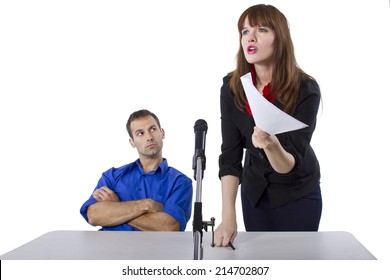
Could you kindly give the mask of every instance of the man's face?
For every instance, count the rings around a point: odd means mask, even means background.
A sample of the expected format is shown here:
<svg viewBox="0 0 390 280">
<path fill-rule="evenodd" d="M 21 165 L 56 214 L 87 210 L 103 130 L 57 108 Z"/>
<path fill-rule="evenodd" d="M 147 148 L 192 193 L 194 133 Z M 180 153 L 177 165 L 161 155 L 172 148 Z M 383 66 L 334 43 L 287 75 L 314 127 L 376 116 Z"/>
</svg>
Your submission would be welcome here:
<svg viewBox="0 0 390 280">
<path fill-rule="evenodd" d="M 165 136 L 164 130 L 159 128 L 155 120 L 152 116 L 148 116 L 143 118 L 137 119 L 131 122 L 130 127 L 133 137 L 129 141 L 133 148 L 136 148 L 139 154 L 140 158 L 143 157 L 154 158 L 162 155 L 163 140 Z"/>
</svg>

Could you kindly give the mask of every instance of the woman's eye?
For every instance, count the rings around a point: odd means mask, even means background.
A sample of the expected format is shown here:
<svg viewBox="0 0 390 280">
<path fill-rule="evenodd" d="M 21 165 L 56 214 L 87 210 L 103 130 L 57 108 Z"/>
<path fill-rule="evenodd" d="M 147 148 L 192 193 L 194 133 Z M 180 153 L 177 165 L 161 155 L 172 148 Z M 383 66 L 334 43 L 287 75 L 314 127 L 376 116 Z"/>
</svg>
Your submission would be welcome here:
<svg viewBox="0 0 390 280">
<path fill-rule="evenodd" d="M 248 34 L 248 30 L 242 30 L 242 35 L 244 35 Z"/>
<path fill-rule="evenodd" d="M 259 30 L 259 32 L 267 32 L 267 29 L 263 27 L 260 27 Z"/>
</svg>

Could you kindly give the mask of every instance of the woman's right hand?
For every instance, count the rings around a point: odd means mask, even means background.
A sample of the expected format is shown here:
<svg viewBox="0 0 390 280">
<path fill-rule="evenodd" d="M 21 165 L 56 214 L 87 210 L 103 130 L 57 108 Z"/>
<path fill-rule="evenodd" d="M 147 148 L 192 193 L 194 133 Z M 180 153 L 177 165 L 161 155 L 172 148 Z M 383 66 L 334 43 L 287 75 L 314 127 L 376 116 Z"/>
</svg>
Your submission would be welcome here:
<svg viewBox="0 0 390 280">
<path fill-rule="evenodd" d="M 234 240 L 237 235 L 237 225 L 235 217 L 221 222 L 223 223 L 221 223 L 216 229 L 214 235 L 214 242 L 215 246 L 220 247 L 222 246 L 225 247 L 229 246 L 229 242 L 233 243 Z"/>
<path fill-rule="evenodd" d="M 233 243 L 234 240 L 237 235 L 237 226 L 235 205 L 236 199 L 239 183 L 239 179 L 237 176 L 227 175 L 221 177 L 222 203 L 222 221 L 215 231 L 214 236 L 214 244 L 219 247 L 224 245 L 224 247 L 229 246 L 229 242 Z"/>
</svg>

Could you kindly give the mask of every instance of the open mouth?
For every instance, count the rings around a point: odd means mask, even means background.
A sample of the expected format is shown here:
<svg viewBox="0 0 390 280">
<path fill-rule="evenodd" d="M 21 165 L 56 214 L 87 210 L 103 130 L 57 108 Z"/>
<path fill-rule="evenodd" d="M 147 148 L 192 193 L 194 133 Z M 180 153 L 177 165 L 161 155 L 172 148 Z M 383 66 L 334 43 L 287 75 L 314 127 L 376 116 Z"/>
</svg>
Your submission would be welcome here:
<svg viewBox="0 0 390 280">
<path fill-rule="evenodd" d="M 256 48 L 258 47 L 252 46 L 248 46 L 247 48 L 247 52 L 250 54 L 256 53 L 258 49 Z"/>
</svg>

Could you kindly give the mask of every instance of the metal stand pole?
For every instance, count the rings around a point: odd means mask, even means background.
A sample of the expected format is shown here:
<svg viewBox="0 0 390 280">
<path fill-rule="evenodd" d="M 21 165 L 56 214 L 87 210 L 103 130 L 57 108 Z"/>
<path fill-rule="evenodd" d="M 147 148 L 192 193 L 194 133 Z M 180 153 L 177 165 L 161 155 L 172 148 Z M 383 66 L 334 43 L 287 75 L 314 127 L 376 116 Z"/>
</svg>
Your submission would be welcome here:
<svg viewBox="0 0 390 280">
<path fill-rule="evenodd" d="M 194 219 L 193 223 L 194 245 L 194 260 L 199 260 L 203 259 L 203 246 L 202 242 L 203 236 L 203 229 L 202 206 L 202 171 L 203 173 L 202 166 L 202 158 L 198 157 L 196 160 L 196 179 L 197 183 L 196 192 L 196 199 L 194 205 Z"/>
<path fill-rule="evenodd" d="M 212 238 L 212 242 L 211 246 L 215 245 L 214 244 L 214 224 L 215 219 L 213 218 L 208 222 L 204 222 L 202 216 L 202 186 L 203 172 L 205 168 L 206 161 L 205 152 L 205 138 L 207 130 L 207 123 L 203 120 L 197 120 L 194 126 L 195 137 L 195 153 L 193 159 L 193 169 L 195 170 L 194 175 L 195 179 L 197 182 L 195 203 L 194 204 L 194 216 L 193 227 L 194 249 L 194 260 L 199 260 L 203 259 L 203 228 L 207 231 L 207 227 L 211 224 L 213 232 Z"/>
</svg>

